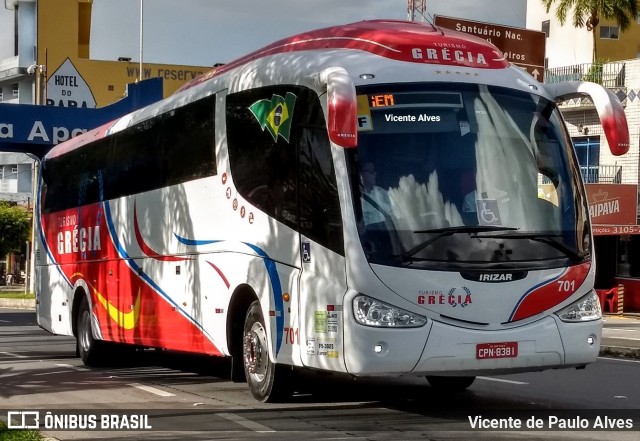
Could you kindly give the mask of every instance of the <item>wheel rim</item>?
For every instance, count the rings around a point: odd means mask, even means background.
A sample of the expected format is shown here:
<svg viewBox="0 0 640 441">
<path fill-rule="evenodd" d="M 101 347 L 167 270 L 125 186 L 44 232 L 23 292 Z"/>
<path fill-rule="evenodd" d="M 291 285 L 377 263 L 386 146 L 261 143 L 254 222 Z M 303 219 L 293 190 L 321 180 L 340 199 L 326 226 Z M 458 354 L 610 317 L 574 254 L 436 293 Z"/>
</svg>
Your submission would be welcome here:
<svg viewBox="0 0 640 441">
<path fill-rule="evenodd" d="M 90 322 L 90 314 L 86 311 L 84 311 L 81 316 L 79 324 L 79 341 L 81 349 L 85 352 L 89 351 L 90 345 L 91 333 Z"/>
<path fill-rule="evenodd" d="M 268 358 L 266 332 L 261 323 L 256 322 L 252 326 L 250 330 L 245 334 L 243 343 L 244 363 L 246 371 L 252 378 L 255 382 L 263 382 L 266 375 L 269 361 Z"/>
</svg>

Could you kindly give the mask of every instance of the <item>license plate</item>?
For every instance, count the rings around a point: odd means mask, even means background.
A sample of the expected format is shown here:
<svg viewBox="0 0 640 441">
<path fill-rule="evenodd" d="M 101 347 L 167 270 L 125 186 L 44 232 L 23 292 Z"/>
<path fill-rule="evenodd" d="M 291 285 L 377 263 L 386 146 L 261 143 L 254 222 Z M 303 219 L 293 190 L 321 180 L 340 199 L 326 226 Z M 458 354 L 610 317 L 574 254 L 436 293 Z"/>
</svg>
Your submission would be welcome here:
<svg viewBox="0 0 640 441">
<path fill-rule="evenodd" d="M 518 357 L 518 342 L 500 342 L 498 343 L 485 343 L 476 345 L 476 359 L 487 359 L 510 358 Z"/>
</svg>

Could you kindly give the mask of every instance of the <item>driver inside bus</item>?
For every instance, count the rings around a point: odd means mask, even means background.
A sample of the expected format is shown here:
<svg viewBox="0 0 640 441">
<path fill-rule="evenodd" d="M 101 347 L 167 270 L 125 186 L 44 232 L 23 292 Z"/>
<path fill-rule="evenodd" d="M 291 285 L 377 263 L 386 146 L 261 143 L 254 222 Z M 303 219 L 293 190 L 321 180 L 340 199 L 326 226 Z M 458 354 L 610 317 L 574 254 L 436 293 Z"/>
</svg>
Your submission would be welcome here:
<svg viewBox="0 0 640 441">
<path fill-rule="evenodd" d="M 377 224 L 385 222 L 385 218 L 390 213 L 391 205 L 387 191 L 376 185 L 376 171 L 373 162 L 365 162 L 361 168 L 361 190 L 362 208 L 365 225 Z"/>
</svg>

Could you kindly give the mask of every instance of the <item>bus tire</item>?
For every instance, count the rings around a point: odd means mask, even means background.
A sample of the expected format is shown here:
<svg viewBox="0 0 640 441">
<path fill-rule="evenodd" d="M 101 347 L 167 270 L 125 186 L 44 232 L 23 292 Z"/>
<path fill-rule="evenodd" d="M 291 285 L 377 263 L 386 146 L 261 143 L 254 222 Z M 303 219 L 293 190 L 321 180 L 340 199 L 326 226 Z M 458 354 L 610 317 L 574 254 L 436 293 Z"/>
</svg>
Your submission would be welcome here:
<svg viewBox="0 0 640 441">
<path fill-rule="evenodd" d="M 243 330 L 243 362 L 246 379 L 253 397 L 262 402 L 281 402 L 292 396 L 293 390 L 289 373 L 284 366 L 279 366 L 270 360 L 268 348 L 268 338 L 263 315 L 258 301 L 254 301 L 248 309 Z"/>
<path fill-rule="evenodd" d="M 429 383 L 433 388 L 438 390 L 450 392 L 461 391 L 466 389 L 472 385 L 476 378 L 475 376 L 426 376 L 426 378 Z"/>
<path fill-rule="evenodd" d="M 78 312 L 76 327 L 76 336 L 77 352 L 85 365 L 96 367 L 102 365 L 101 342 L 94 338 L 91 323 L 91 313 L 89 309 L 89 305 L 86 296 L 82 298 Z"/>
</svg>

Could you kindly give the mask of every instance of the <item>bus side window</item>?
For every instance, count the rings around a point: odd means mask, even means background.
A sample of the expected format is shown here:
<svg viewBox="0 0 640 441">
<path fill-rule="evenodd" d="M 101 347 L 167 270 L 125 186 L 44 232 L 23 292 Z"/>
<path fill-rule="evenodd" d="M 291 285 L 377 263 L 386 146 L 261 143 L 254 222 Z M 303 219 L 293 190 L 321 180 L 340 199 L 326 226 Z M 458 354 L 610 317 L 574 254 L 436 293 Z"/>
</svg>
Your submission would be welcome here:
<svg viewBox="0 0 640 441">
<path fill-rule="evenodd" d="M 92 149 L 80 149 L 48 160 L 43 168 L 43 179 L 46 184 L 46 197 L 42 206 L 43 212 L 47 213 L 90 204 L 105 200 L 105 185 L 108 174 L 104 166 L 101 162 L 101 156 L 110 148 L 111 138 L 102 138 L 92 144 Z"/>
<path fill-rule="evenodd" d="M 296 152 L 292 134 L 288 142 L 283 136 L 274 136 L 267 130 L 263 130 L 264 126 L 262 122 L 257 120 L 249 107 L 262 100 L 270 100 L 274 94 L 283 96 L 297 87 L 292 86 L 283 91 L 284 86 L 276 86 L 249 90 L 227 95 L 226 108 L 227 141 L 230 165 L 233 181 L 239 193 L 250 203 L 264 212 L 294 229 L 298 229 L 297 202 L 297 165 Z"/>
<path fill-rule="evenodd" d="M 344 249 L 341 212 L 337 187 L 337 183 L 326 122 L 318 96 L 312 90 L 300 95 L 296 115 L 297 119 L 296 141 L 299 157 L 299 197 L 300 233 L 339 254 L 344 255 Z"/>
<path fill-rule="evenodd" d="M 215 141 L 215 100 L 213 96 L 195 102 L 190 106 L 175 109 L 163 116 L 160 142 L 162 149 L 162 185 L 171 185 L 216 174 Z"/>
<path fill-rule="evenodd" d="M 228 95 L 226 113 L 228 150 L 233 180 L 238 192 L 252 204 L 266 213 L 320 244 L 340 254 L 344 253 L 341 214 L 335 173 L 326 123 L 319 98 L 313 90 L 300 86 L 284 85 L 254 89 Z M 287 137 L 271 134 L 250 110 L 251 106 L 258 102 L 271 101 L 273 96 L 286 96 L 293 93 L 296 98 L 291 117 L 291 129 Z"/>
<path fill-rule="evenodd" d="M 161 176 L 159 172 L 161 159 L 161 155 L 156 154 L 159 144 L 159 124 L 157 119 L 151 119 L 127 128 L 111 137 L 113 141 L 107 163 L 108 171 L 105 175 L 107 180 L 105 199 L 114 199 L 126 195 L 139 193 L 153 189 L 160 188 L 162 184 Z"/>
<path fill-rule="evenodd" d="M 319 128 L 305 128 L 300 138 L 300 232 L 324 246 L 340 254 L 344 255 L 344 245 L 342 237 L 342 223 L 337 184 L 330 147 L 328 135 L 324 127 L 320 126 Z"/>
</svg>

